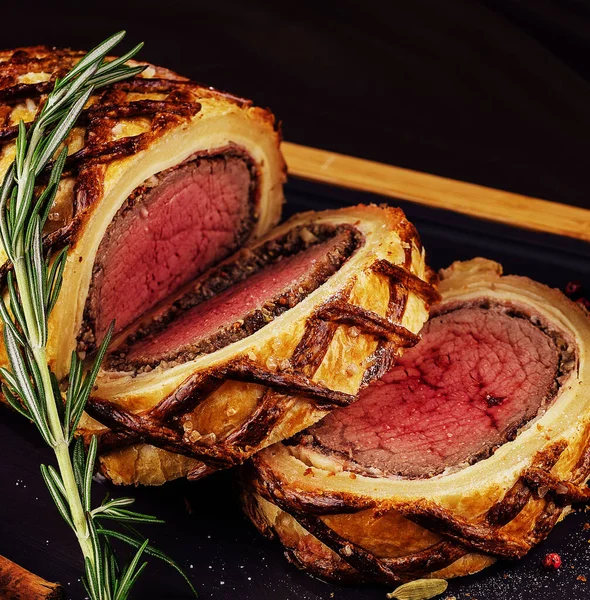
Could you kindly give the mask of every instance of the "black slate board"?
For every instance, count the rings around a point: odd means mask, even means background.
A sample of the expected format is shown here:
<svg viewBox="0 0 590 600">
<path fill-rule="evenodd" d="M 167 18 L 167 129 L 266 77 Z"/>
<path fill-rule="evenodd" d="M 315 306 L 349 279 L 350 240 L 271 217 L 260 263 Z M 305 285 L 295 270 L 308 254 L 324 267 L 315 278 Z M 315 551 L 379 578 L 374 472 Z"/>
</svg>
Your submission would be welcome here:
<svg viewBox="0 0 590 600">
<path fill-rule="evenodd" d="M 335 586 L 310 578 L 287 563 L 278 544 L 263 539 L 242 515 L 235 499 L 232 472 L 223 472 L 196 483 L 174 482 L 161 488 L 132 490 L 116 489 L 106 483 L 94 486 L 98 500 L 107 492 L 115 495 L 134 494 L 139 509 L 156 514 L 168 521 L 166 526 L 154 526 L 144 530 L 159 547 L 177 559 L 187 571 L 203 600 L 383 600 L 391 588 L 379 587 L 352 588 Z M 292 180 L 287 187 L 286 215 L 302 210 L 330 208 L 364 202 L 387 202 L 401 206 L 420 231 L 432 267 L 439 268 L 457 260 L 481 255 L 500 261 L 507 272 L 525 275 L 562 289 L 569 280 L 578 279 L 590 290 L 590 245 L 573 240 L 526 231 L 402 202 L 394 202 L 366 194 Z M 38 435 L 29 424 L 3 407 L 0 411 L 0 448 L 3 456 L 0 474 L 0 553 L 48 579 L 62 581 L 73 600 L 86 597 L 78 577 L 81 567 L 77 545 L 58 516 L 41 481 L 38 464 L 51 461 L 51 454 L 41 443 Z M 590 517 L 581 509 L 555 528 L 547 541 L 519 563 L 500 563 L 480 574 L 452 582 L 443 597 L 454 596 L 459 600 L 553 600 L 558 599 L 581 600 L 590 597 L 590 532 L 582 528 Z M 134 599 L 178 599 L 190 597 L 181 579 L 167 566 L 153 561 L 139 583 Z M 564 565 L 559 571 L 548 573 L 539 566 L 542 558 L 548 551 L 559 551 Z M 588 577 L 588 583 L 578 580 L 579 576 Z"/>
</svg>

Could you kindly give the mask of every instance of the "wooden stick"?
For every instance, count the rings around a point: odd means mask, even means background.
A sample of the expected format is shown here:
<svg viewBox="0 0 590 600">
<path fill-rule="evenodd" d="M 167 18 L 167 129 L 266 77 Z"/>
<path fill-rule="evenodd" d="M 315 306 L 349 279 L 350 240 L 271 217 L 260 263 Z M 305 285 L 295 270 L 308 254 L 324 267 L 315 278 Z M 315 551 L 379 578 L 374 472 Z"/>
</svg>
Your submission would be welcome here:
<svg viewBox="0 0 590 600">
<path fill-rule="evenodd" d="M 532 230 L 566 236 L 590 242 L 590 210 L 526 196 L 419 172 L 319 149 L 283 142 L 282 148 L 290 174 L 304 179 L 377 194 L 442 209 L 450 210 L 471 216 Z"/>
<path fill-rule="evenodd" d="M 0 598 L 3 600 L 61 600 L 65 598 L 62 587 L 58 584 L 48 582 L 6 558 L 0 555 Z"/>
</svg>

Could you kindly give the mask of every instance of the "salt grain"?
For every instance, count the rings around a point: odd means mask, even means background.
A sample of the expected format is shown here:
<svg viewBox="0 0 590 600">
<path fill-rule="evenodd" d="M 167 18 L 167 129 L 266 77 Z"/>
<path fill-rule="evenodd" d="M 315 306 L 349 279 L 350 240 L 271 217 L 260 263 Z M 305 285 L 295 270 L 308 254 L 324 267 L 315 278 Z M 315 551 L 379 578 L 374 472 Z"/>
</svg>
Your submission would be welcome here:
<svg viewBox="0 0 590 600">
<path fill-rule="evenodd" d="M 117 137 L 123 134 L 123 126 L 121 123 L 117 123 L 112 129 L 112 134 L 116 137 Z"/>
<path fill-rule="evenodd" d="M 346 373 L 348 376 L 352 376 L 357 374 L 359 369 L 358 369 L 357 365 L 351 363 L 351 364 L 348 365 L 346 369 Z"/>
<path fill-rule="evenodd" d="M 193 442 L 195 442 L 199 440 L 202 436 L 201 435 L 198 431 L 195 430 L 191 431 L 191 432 L 189 436 L 189 440 Z"/>
</svg>

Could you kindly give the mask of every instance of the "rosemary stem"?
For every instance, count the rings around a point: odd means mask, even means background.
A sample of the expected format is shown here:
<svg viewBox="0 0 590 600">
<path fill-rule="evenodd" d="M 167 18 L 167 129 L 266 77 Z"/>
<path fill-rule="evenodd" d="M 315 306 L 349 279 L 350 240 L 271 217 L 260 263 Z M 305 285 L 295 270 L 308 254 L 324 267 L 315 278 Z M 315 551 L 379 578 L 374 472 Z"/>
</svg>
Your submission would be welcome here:
<svg viewBox="0 0 590 600">
<path fill-rule="evenodd" d="M 0 390 L 16 411 L 34 422 L 43 438 L 54 451 L 57 465 L 41 465 L 41 474 L 60 514 L 76 535 L 85 563 L 83 583 L 91 600 L 127 600 L 135 582 L 148 563 L 141 560 L 146 553 L 160 558 L 180 572 L 195 595 L 194 588 L 179 566 L 132 529 L 123 533 L 102 526 L 103 518 L 123 526 L 128 523 L 161 522 L 156 517 L 125 509 L 134 499 L 105 500 L 93 511 L 90 497 L 98 443 L 94 436 L 87 453 L 82 440 L 73 441 L 113 331 L 107 333 L 92 364 L 87 369 L 78 355 L 73 354 L 67 392 L 63 394 L 57 386 L 48 357 L 48 320 L 61 288 L 67 257 L 65 249 L 52 258 L 50 249 L 44 248 L 43 232 L 49 211 L 56 200 L 68 152 L 67 139 L 95 89 L 138 75 L 144 67 L 132 67 L 125 64 L 140 49 L 139 45 L 119 59 L 110 61 L 105 58 L 126 33 L 120 31 L 103 42 L 78 61 L 65 77 L 57 79 L 40 112 L 28 126 L 19 121 L 14 160 L 0 181 L 0 244 L 14 269 L 7 279 L 8 302 L 0 298 L 0 320 L 4 325 L 5 348 L 10 368 L 0 364 Z M 110 543 L 109 539 L 118 539 L 137 549 L 133 559 L 123 569 Z M 44 169 L 51 171 L 48 182 L 36 180 Z M 43 192 L 38 188 L 45 182 Z"/>
<path fill-rule="evenodd" d="M 49 372 L 45 348 L 41 348 L 33 352 L 36 362 L 40 370 L 45 395 L 50 428 L 56 441 L 54 449 L 65 490 L 67 499 L 79 544 L 84 556 L 94 563 L 94 555 L 86 516 L 76 482 L 68 443 L 64 435 Z"/>
<path fill-rule="evenodd" d="M 66 441 L 62 439 L 56 445 L 54 449 L 63 483 L 66 491 L 66 495 L 75 528 L 76 536 L 83 554 L 84 558 L 88 558 L 94 566 L 94 559 L 93 546 L 90 537 L 87 520 L 77 488 L 74 476 L 72 463 L 68 445 Z"/>
<path fill-rule="evenodd" d="M 84 557 L 94 563 L 94 555 L 87 520 L 74 474 L 68 442 L 65 437 L 51 380 L 45 347 L 39 344 L 31 296 L 29 292 L 27 275 L 22 260 L 17 260 L 14 265 L 17 284 L 21 293 L 21 300 L 27 326 L 33 337 L 32 352 L 41 376 L 45 398 L 49 426 L 54 440 L 53 449 L 57 459 L 60 474 L 65 488 L 67 500 L 74 525 L 76 535 Z"/>
</svg>

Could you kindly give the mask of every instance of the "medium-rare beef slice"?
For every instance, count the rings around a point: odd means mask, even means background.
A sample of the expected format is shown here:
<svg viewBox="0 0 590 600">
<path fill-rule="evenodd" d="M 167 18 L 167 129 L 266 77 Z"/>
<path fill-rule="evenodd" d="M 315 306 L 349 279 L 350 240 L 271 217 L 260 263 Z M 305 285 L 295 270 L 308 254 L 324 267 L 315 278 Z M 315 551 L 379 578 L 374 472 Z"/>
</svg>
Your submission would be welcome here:
<svg viewBox="0 0 590 600">
<path fill-rule="evenodd" d="M 256 186 L 255 169 L 249 156 L 237 148 L 229 147 L 213 155 L 192 157 L 181 165 L 170 168 L 154 176 L 133 192 L 114 218 L 101 242 L 94 265 L 92 283 L 86 305 L 83 333 L 79 336 L 79 349 L 84 350 L 102 339 L 111 322 L 115 320 L 115 332 L 121 331 L 157 303 L 234 251 L 242 244 L 252 228 Z"/>
<path fill-rule="evenodd" d="M 424 328 L 419 344 L 407 351 L 389 373 L 361 393 L 359 401 L 349 407 L 335 411 L 309 430 L 314 443 L 340 454 L 356 464 L 363 471 L 414 478 L 431 476 L 488 457 L 496 447 L 513 438 L 518 430 L 537 416 L 553 398 L 566 357 L 560 349 L 565 344 L 533 320 L 507 307 L 483 305 L 463 306 L 431 318 Z"/>
<path fill-rule="evenodd" d="M 158 366 L 168 368 L 220 348 L 244 338 L 270 323 L 276 317 L 297 304 L 334 274 L 354 252 L 363 239 L 359 232 L 348 226 L 332 227 L 298 227 L 278 239 L 270 241 L 255 251 L 245 250 L 232 261 L 210 271 L 162 314 L 129 337 L 124 347 L 109 356 L 108 367 L 117 370 L 148 371 Z"/>
</svg>

